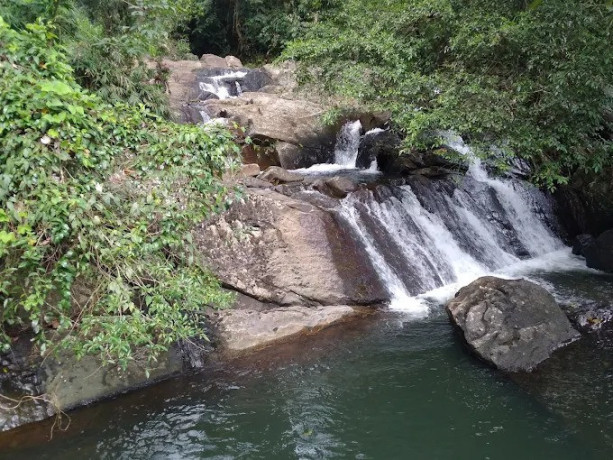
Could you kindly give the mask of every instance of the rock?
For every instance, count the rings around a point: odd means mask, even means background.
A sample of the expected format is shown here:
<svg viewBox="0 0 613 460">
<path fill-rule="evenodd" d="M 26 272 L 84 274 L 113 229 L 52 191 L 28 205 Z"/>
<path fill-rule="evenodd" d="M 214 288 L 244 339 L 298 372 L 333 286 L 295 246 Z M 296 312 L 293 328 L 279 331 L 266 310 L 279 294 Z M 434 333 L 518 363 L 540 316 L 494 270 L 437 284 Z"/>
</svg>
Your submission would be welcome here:
<svg viewBox="0 0 613 460">
<path fill-rule="evenodd" d="M 1 374 L 9 379 L 5 382 L 0 379 L 0 396 L 4 395 L 20 402 L 19 406 L 0 397 L 0 432 L 12 429 L 25 424 L 46 419 L 60 412 L 106 398 L 174 376 L 184 370 L 184 357 L 182 349 L 178 346 L 172 347 L 170 351 L 161 354 L 156 363 L 150 363 L 147 356 L 142 349 L 135 349 L 134 358 L 124 371 L 113 365 L 104 365 L 98 357 L 88 355 L 77 361 L 75 356 L 66 353 L 48 357 L 43 362 L 28 338 L 22 337 L 27 346 L 16 346 L 11 353 L 12 363 L 10 370 L 3 368 Z"/>
<path fill-rule="evenodd" d="M 305 177 L 299 174 L 290 172 L 280 167 L 272 166 L 268 168 L 263 173 L 259 175 L 258 179 L 269 182 L 275 185 L 285 183 L 298 182 L 302 182 Z"/>
<path fill-rule="evenodd" d="M 540 286 L 525 280 L 505 280 L 493 277 L 483 277 L 461 289 L 447 305 L 446 309 L 451 320 L 462 332 L 464 338 L 471 349 L 480 357 L 501 370 L 510 372 L 530 371 L 551 355 L 557 349 L 579 338 L 579 334 L 571 325 L 568 319 L 554 300 L 553 296 Z"/>
<path fill-rule="evenodd" d="M 247 189 L 244 201 L 233 204 L 227 212 L 204 224 L 194 231 L 194 239 L 201 262 L 210 267 L 226 287 L 260 301 L 280 305 L 373 305 L 385 300 L 388 296 L 368 258 L 350 232 L 336 221 L 332 214 L 312 204 L 282 195 L 272 190 Z"/>
<path fill-rule="evenodd" d="M 250 163 L 252 164 L 245 164 L 241 165 L 240 170 L 238 173 L 239 178 L 240 177 L 254 177 L 258 176 L 261 172 L 259 165 L 255 163 Z"/>
<path fill-rule="evenodd" d="M 269 74 L 265 71 L 261 69 L 255 69 L 253 70 L 249 70 L 247 74 L 240 80 L 240 84 L 243 92 L 256 92 L 268 85 L 272 83 L 272 79 Z"/>
<path fill-rule="evenodd" d="M 218 68 L 228 68 L 228 62 L 224 58 L 211 54 L 205 54 L 201 56 L 200 61 L 205 67 Z"/>
<path fill-rule="evenodd" d="M 203 107 L 212 118 L 221 117 L 230 119 L 245 128 L 245 135 L 250 137 L 259 145 L 276 145 L 278 157 L 277 164 L 287 169 L 303 168 L 327 160 L 333 151 L 336 138 L 337 126 L 323 126 L 320 121 L 320 117 L 325 111 L 321 106 L 307 101 L 287 99 L 274 94 L 246 92 L 240 98 L 221 100 L 209 100 L 203 103 Z"/>
<path fill-rule="evenodd" d="M 225 57 L 225 61 L 228 67 L 233 68 L 241 68 L 244 66 L 243 65 L 240 59 L 234 56 L 229 55 Z"/>
<path fill-rule="evenodd" d="M 587 234 L 598 235 L 613 227 L 613 168 L 608 167 L 598 174 L 591 174 L 581 171 L 575 172 L 571 178 L 569 184 L 558 186 L 554 194 L 556 206 L 556 212 L 568 234 L 571 238 L 580 234 Z"/>
<path fill-rule="evenodd" d="M 613 229 L 604 232 L 589 244 L 583 248 L 583 254 L 586 258 L 586 262 L 588 267 L 611 273 L 613 273 Z"/>
<path fill-rule="evenodd" d="M 331 197 L 341 199 L 346 197 L 350 193 L 358 190 L 358 185 L 349 178 L 340 176 L 336 176 L 324 180 L 320 179 L 313 183 L 313 188 Z"/>
<path fill-rule="evenodd" d="M 248 188 L 263 189 L 268 189 L 274 186 L 269 182 L 258 179 L 254 177 L 245 177 L 247 178 L 239 179 L 239 183 Z"/>
<path fill-rule="evenodd" d="M 357 310 L 348 306 L 335 306 L 315 307 L 291 306 L 293 307 L 275 308 L 263 311 L 243 309 L 229 310 L 221 312 L 217 321 L 218 334 L 223 348 L 231 352 L 241 352 L 246 350 L 262 348 L 276 342 L 289 338 L 298 334 L 306 334 L 318 331 L 341 321 L 346 320 L 359 314 Z"/>
<path fill-rule="evenodd" d="M 575 239 L 573 246 L 572 253 L 575 255 L 583 255 L 588 248 L 595 244 L 595 240 L 593 236 L 588 234 L 579 234 Z"/>
<path fill-rule="evenodd" d="M 167 83 L 167 92 L 169 100 L 169 105 L 173 118 L 178 121 L 185 121 L 194 119 L 202 123 L 202 119 L 199 113 L 195 113 L 185 106 L 186 102 L 195 98 L 194 87 L 196 80 L 196 76 L 195 71 L 202 68 L 202 63 L 198 61 L 191 61 L 187 60 L 175 61 L 164 59 L 161 64 L 169 70 L 169 75 Z M 153 66 L 155 62 L 148 65 Z"/>
<path fill-rule="evenodd" d="M 368 168 L 375 159 L 379 162 L 385 163 L 387 158 L 393 158 L 398 157 L 401 144 L 401 140 L 398 135 L 389 130 L 380 130 L 382 131 L 367 133 L 361 140 L 355 165 L 359 168 Z"/>
<path fill-rule="evenodd" d="M 441 166 L 431 166 L 429 167 L 416 169 L 409 174 L 414 174 L 434 178 L 446 176 L 454 172 Z"/>
</svg>

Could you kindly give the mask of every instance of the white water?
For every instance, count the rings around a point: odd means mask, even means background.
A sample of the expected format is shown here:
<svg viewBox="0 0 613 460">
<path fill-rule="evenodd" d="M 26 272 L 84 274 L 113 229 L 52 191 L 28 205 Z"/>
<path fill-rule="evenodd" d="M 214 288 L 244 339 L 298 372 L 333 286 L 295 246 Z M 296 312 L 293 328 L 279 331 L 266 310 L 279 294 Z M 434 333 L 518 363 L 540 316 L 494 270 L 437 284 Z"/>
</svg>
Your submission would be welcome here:
<svg viewBox="0 0 613 460">
<path fill-rule="evenodd" d="M 338 134 L 334 154 L 335 164 L 343 166 L 347 168 L 355 168 L 358 154 L 362 126 L 360 120 L 347 123 L 343 126 Z"/>
<path fill-rule="evenodd" d="M 247 71 L 228 71 L 221 75 L 207 78 L 208 82 L 200 82 L 199 86 L 202 91 L 216 95 L 221 100 L 237 97 L 230 94 L 229 85 L 233 83 L 235 86 L 239 95 L 243 92 L 240 85 L 236 80 L 242 79 L 247 75 Z"/>
<path fill-rule="evenodd" d="M 519 182 L 489 177 L 480 162 L 476 161 L 471 166 L 469 176 L 465 184 L 456 188 L 452 196 L 436 189 L 420 191 L 425 201 L 437 211 L 428 210 L 409 186 L 393 188 L 393 192 L 382 199 L 371 192 L 365 197 L 353 194 L 342 202 L 339 215 L 352 229 L 365 248 L 390 296 L 390 309 L 406 312 L 412 316 L 428 315 L 429 301 L 448 299 L 461 287 L 484 275 L 518 276 L 527 271 L 555 266 L 565 269 L 575 269 L 583 265 L 571 256 L 570 252 L 543 222 L 532 199 L 539 194 L 539 190 L 531 190 Z M 499 205 L 500 212 L 485 209 L 476 198 L 483 193 L 490 194 Z M 530 259 L 520 260 L 528 251 Z"/>
<path fill-rule="evenodd" d="M 380 174 L 376 159 L 373 160 L 367 169 L 358 169 L 356 165 L 360 145 L 362 125 L 360 121 L 356 120 L 343 125 L 337 136 L 334 152 L 334 163 L 324 163 L 316 164 L 308 168 L 297 169 L 296 172 L 303 174 L 326 174 L 349 170 L 358 170 L 362 173 L 371 174 Z M 384 131 L 384 129 L 376 128 L 367 132 L 363 136 L 367 136 Z"/>
</svg>

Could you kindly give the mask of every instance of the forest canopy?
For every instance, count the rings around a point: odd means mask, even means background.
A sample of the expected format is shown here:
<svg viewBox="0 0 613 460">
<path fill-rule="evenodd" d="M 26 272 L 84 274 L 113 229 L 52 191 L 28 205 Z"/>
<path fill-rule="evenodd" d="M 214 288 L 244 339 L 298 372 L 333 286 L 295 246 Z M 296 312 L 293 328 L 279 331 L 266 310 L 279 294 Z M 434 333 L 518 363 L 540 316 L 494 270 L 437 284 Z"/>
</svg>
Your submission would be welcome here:
<svg viewBox="0 0 613 460">
<path fill-rule="evenodd" d="M 551 187 L 566 181 L 576 169 L 599 174 L 613 160 L 613 2 L 606 0 L 569 1 L 563 0 L 505 1 L 485 0 L 346 0 L 337 2 L 322 20 L 310 25 L 301 37 L 290 42 L 283 52 L 283 58 L 298 60 L 302 65 L 302 80 L 322 85 L 328 92 L 372 107 L 391 111 L 396 125 L 407 137 L 407 148 L 433 144 L 432 134 L 451 129 L 461 135 L 483 154 L 501 161 L 516 157 L 528 160 L 533 167 L 535 182 Z"/>
</svg>

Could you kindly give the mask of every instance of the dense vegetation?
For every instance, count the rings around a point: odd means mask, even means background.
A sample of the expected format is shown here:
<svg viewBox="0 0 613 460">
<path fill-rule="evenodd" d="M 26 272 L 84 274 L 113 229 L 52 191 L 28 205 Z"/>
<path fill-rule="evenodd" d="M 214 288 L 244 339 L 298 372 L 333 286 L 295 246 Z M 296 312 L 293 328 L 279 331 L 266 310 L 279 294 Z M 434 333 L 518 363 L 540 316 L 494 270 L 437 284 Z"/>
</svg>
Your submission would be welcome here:
<svg viewBox="0 0 613 460">
<path fill-rule="evenodd" d="M 211 53 L 223 55 L 235 54 L 247 59 L 275 58 L 289 41 L 300 38 L 311 24 L 317 23 L 335 2 L 331 0 L 195 0 L 193 18 L 186 23 L 183 28 L 190 38 L 192 51 L 196 54 Z"/>
<path fill-rule="evenodd" d="M 66 59 L 73 69 L 75 79 L 82 87 L 96 92 L 109 102 L 143 103 L 151 110 L 161 115 L 168 115 L 164 84 L 167 75 L 166 70 L 159 62 L 155 65 L 155 59 L 162 56 L 183 57 L 189 53 L 188 43 L 172 32 L 192 15 L 195 0 L 131 0 L 11 0 L 0 5 L 0 15 L 12 28 L 21 29 L 40 18 L 54 22 L 54 32 L 66 50 Z"/>
<path fill-rule="evenodd" d="M 453 130 L 465 137 L 485 155 L 502 160 L 509 157 L 522 157 L 534 165 L 534 181 L 552 187 L 565 181 L 577 169 L 599 174 L 613 160 L 613 3 L 609 0 L 588 0 L 577 2 L 562 0 L 505 1 L 487 0 L 345 0 L 335 2 L 322 21 L 311 25 L 302 37 L 292 42 L 285 50 L 284 57 L 299 60 L 303 65 L 302 79 L 322 85 L 327 91 L 376 108 L 390 110 L 397 126 L 407 137 L 407 148 L 432 144 L 431 135 L 442 130 Z"/>
<path fill-rule="evenodd" d="M 145 346 L 151 359 L 176 340 L 203 336 L 202 311 L 208 305 L 221 308 L 229 301 L 212 275 L 194 260 L 190 230 L 194 224 L 226 204 L 226 192 L 218 178 L 229 165 L 235 147 L 228 132 L 166 122 L 140 104 L 108 103 L 104 98 L 81 87 L 52 25 L 41 21 L 12 28 L 0 18 L 0 349 L 8 349 L 17 332 L 31 328 L 43 352 L 50 345 L 68 349 L 80 356 L 86 353 L 100 354 L 105 361 L 127 365 L 136 346 Z"/>
</svg>

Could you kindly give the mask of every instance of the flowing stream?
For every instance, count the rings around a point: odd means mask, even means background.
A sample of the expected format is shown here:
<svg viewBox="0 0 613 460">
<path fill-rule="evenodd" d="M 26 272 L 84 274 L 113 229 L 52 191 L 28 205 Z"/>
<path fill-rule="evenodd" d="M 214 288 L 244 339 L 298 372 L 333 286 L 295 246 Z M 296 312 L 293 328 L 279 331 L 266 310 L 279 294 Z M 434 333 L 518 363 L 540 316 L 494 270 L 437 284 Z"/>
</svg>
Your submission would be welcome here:
<svg viewBox="0 0 613 460">
<path fill-rule="evenodd" d="M 399 187 L 379 187 L 373 191 L 365 191 L 353 194 L 343 201 L 338 213 L 361 242 L 387 288 L 391 298 L 391 308 L 405 311 L 419 316 L 428 314 L 428 303 L 424 301 L 434 289 L 452 295 L 458 287 L 486 274 L 505 275 L 505 267 L 511 267 L 516 273 L 522 261 L 542 258 L 544 264 L 551 264 L 552 252 L 558 257 L 571 254 L 543 220 L 554 221 L 547 198 L 539 191 L 519 181 L 490 178 L 481 164 L 475 160 L 466 176 L 458 179 L 423 182 L 416 180 L 411 184 Z"/>
</svg>

